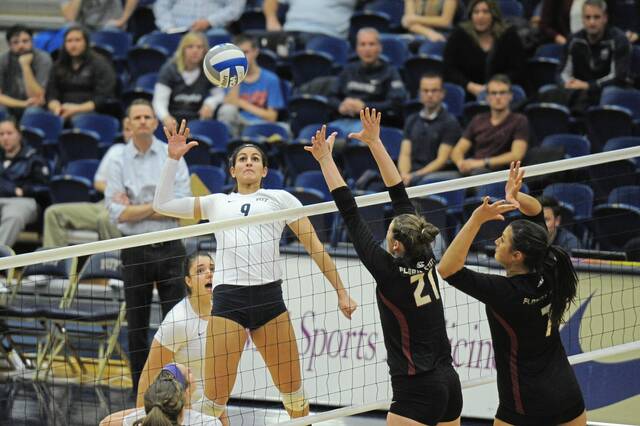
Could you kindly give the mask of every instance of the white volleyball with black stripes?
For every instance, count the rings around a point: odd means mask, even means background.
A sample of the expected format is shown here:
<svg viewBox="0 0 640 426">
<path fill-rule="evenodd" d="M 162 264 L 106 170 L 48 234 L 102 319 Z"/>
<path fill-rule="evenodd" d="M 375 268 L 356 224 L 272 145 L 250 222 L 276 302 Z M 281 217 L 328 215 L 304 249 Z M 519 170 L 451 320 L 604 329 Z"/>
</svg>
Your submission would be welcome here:
<svg viewBox="0 0 640 426">
<path fill-rule="evenodd" d="M 205 56 L 203 62 L 203 68 L 205 75 L 210 82 L 216 86 L 226 88 L 230 88 L 242 82 L 246 75 L 248 68 L 248 63 L 245 55 L 242 50 L 232 43 L 223 43 L 215 46 L 210 49 Z"/>
</svg>

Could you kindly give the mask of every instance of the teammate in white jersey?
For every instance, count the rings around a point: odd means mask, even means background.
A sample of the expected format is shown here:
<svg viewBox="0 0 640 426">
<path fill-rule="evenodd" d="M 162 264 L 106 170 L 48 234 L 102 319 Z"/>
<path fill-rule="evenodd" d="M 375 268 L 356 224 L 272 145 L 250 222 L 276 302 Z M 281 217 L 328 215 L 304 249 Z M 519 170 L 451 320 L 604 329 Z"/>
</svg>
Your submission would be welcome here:
<svg viewBox="0 0 640 426">
<path fill-rule="evenodd" d="M 181 364 L 170 363 L 164 366 L 144 394 L 144 408 L 123 410 L 110 415 L 100 422 L 100 426 L 145 426 L 167 424 L 185 426 L 220 426 L 220 421 L 214 417 L 190 409 L 191 394 L 194 383 L 194 378 L 190 369 Z"/>
<path fill-rule="evenodd" d="M 345 290 L 334 263 L 325 250 L 308 218 L 275 221 L 267 224 L 241 226 L 216 233 L 217 244 L 212 313 L 207 332 L 206 354 L 213 359 L 205 364 L 204 405 L 210 408 L 210 412 L 227 424 L 226 405 L 236 379 L 238 365 L 247 337 L 245 329 L 249 329 L 252 340 L 265 361 L 274 382 L 281 393 L 283 405 L 291 417 L 300 417 L 308 414 L 309 408 L 303 390 L 296 337 L 282 295 L 279 244 L 284 226 L 288 225 L 336 291 L 340 310 L 349 319 L 357 306 Z M 230 157 L 230 173 L 237 183 L 234 193 L 174 199 L 173 188 L 178 160 L 198 142 L 186 142 L 190 132 L 183 120 L 178 128 L 164 129 L 168 140 L 168 158 L 163 169 L 152 206 L 158 213 L 179 218 L 201 218 L 215 221 L 302 206 L 298 199 L 286 191 L 261 189 L 261 181 L 267 174 L 267 158 L 260 148 L 252 144 L 240 145 Z"/>
<path fill-rule="evenodd" d="M 191 392 L 191 400 L 193 404 L 202 398 L 202 394 L 204 371 L 204 361 L 207 324 L 211 311 L 211 304 L 212 282 L 214 270 L 214 263 L 209 253 L 202 251 L 196 251 L 188 256 L 185 261 L 185 283 L 187 296 L 174 306 L 164 319 L 154 337 L 148 357 L 143 369 L 138 386 L 137 407 L 144 407 L 144 394 L 166 363 L 176 362 L 184 365 L 192 371 L 195 380 Z"/>
</svg>

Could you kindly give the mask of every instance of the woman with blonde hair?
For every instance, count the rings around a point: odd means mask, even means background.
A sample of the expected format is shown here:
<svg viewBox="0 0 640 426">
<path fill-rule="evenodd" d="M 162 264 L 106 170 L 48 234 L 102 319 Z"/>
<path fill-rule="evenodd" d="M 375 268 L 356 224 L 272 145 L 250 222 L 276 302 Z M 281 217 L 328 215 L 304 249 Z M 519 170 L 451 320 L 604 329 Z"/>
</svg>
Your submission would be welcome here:
<svg viewBox="0 0 640 426">
<path fill-rule="evenodd" d="M 202 61 L 209 48 L 208 42 L 204 34 L 199 32 L 189 32 L 183 36 L 173 57 L 166 62 L 160 70 L 157 82 L 154 88 L 153 107 L 158 118 L 167 127 L 177 120 L 207 119 L 212 117 L 214 111 L 212 93 L 215 89 L 206 78 L 202 70 Z"/>
<path fill-rule="evenodd" d="M 410 32 L 427 37 L 431 42 L 443 42 L 446 40 L 443 34 L 437 30 L 447 29 L 452 26 L 458 4 L 458 0 L 405 0 L 405 7 L 404 14 L 402 18 L 402 25 Z"/>
</svg>

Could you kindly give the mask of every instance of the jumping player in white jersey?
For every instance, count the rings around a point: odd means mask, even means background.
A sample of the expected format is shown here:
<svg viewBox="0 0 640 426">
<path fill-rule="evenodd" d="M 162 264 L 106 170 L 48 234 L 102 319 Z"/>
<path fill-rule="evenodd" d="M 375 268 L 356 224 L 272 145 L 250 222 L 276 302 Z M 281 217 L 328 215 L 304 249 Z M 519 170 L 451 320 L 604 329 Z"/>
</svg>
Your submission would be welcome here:
<svg viewBox="0 0 640 426">
<path fill-rule="evenodd" d="M 205 364 L 204 405 L 210 408 L 210 412 L 227 424 L 226 405 L 236 379 L 238 365 L 247 337 L 245 329 L 249 329 L 252 340 L 265 361 L 274 382 L 281 393 L 283 405 L 291 417 L 300 417 L 308 414 L 309 408 L 302 384 L 299 355 L 294 331 L 282 295 L 282 276 L 279 244 L 284 226 L 288 225 L 336 291 L 339 309 L 349 319 L 357 305 L 348 295 L 337 272 L 334 262 L 326 252 L 307 217 L 276 221 L 266 224 L 241 226 L 216 233 L 216 270 L 214 277 L 212 316 L 208 322 L 206 356 L 213 359 Z M 189 131 L 183 119 L 179 128 L 164 129 L 168 140 L 169 157 L 163 169 L 154 200 L 154 210 L 164 215 L 183 218 L 201 218 L 215 221 L 302 206 L 299 200 L 286 191 L 261 189 L 261 181 L 267 174 L 267 158 L 260 148 L 252 144 L 240 145 L 230 157 L 229 172 L 236 182 L 236 189 L 230 194 L 215 194 L 203 197 L 173 198 L 172 191 L 178 160 L 198 142 L 188 142 Z"/>
<path fill-rule="evenodd" d="M 155 378 L 166 364 L 176 362 L 184 365 L 192 371 L 194 378 L 193 388 L 190 393 L 192 405 L 202 398 L 207 323 L 211 312 L 211 304 L 212 282 L 214 270 L 214 263 L 209 253 L 202 251 L 196 251 L 188 256 L 185 260 L 185 283 L 187 296 L 174 306 L 164 319 L 154 337 L 148 357 L 143 369 L 138 386 L 138 393 L 136 406 L 140 407 L 144 406 L 144 394 Z"/>
</svg>

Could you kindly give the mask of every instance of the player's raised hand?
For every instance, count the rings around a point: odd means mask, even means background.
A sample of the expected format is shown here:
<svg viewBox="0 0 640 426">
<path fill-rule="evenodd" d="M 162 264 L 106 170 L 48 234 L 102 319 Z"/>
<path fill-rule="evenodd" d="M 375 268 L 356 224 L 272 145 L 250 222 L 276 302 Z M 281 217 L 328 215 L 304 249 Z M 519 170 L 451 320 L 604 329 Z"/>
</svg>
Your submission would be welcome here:
<svg viewBox="0 0 640 426">
<path fill-rule="evenodd" d="M 481 223 L 484 223 L 493 220 L 505 220 L 503 214 L 516 209 L 514 205 L 506 202 L 505 200 L 500 200 L 490 204 L 490 197 L 486 196 L 483 200 L 483 203 L 475 209 L 472 215 L 472 219 L 476 220 Z"/>
<path fill-rule="evenodd" d="M 182 157 L 192 148 L 198 145 L 197 141 L 186 142 L 190 134 L 190 130 L 187 126 L 186 120 L 182 119 L 180 126 L 178 129 L 175 120 L 172 125 L 164 126 L 164 132 L 168 142 L 168 156 L 173 159 L 178 160 Z"/>
<path fill-rule="evenodd" d="M 360 118 L 363 128 L 360 132 L 354 133 L 350 133 L 347 137 L 359 140 L 369 146 L 374 144 L 380 142 L 380 131 L 381 113 L 376 111 L 376 109 L 369 109 L 368 107 L 360 111 Z"/>
<path fill-rule="evenodd" d="M 333 132 L 327 139 L 326 134 L 326 125 L 323 125 L 316 133 L 311 139 L 311 146 L 305 146 L 304 149 L 310 152 L 313 156 L 318 162 L 325 158 L 330 158 L 332 153 L 333 146 L 337 133 Z"/>
<path fill-rule="evenodd" d="M 509 177 L 506 183 L 505 188 L 506 199 L 507 203 L 511 204 L 518 208 L 520 207 L 520 203 L 517 196 L 522 186 L 524 174 L 524 170 L 520 168 L 520 161 L 516 161 L 510 163 Z"/>
<path fill-rule="evenodd" d="M 346 291 L 341 291 L 338 295 L 339 308 L 343 314 L 346 318 L 351 319 L 353 313 L 358 307 L 357 303 L 350 297 Z"/>
</svg>

